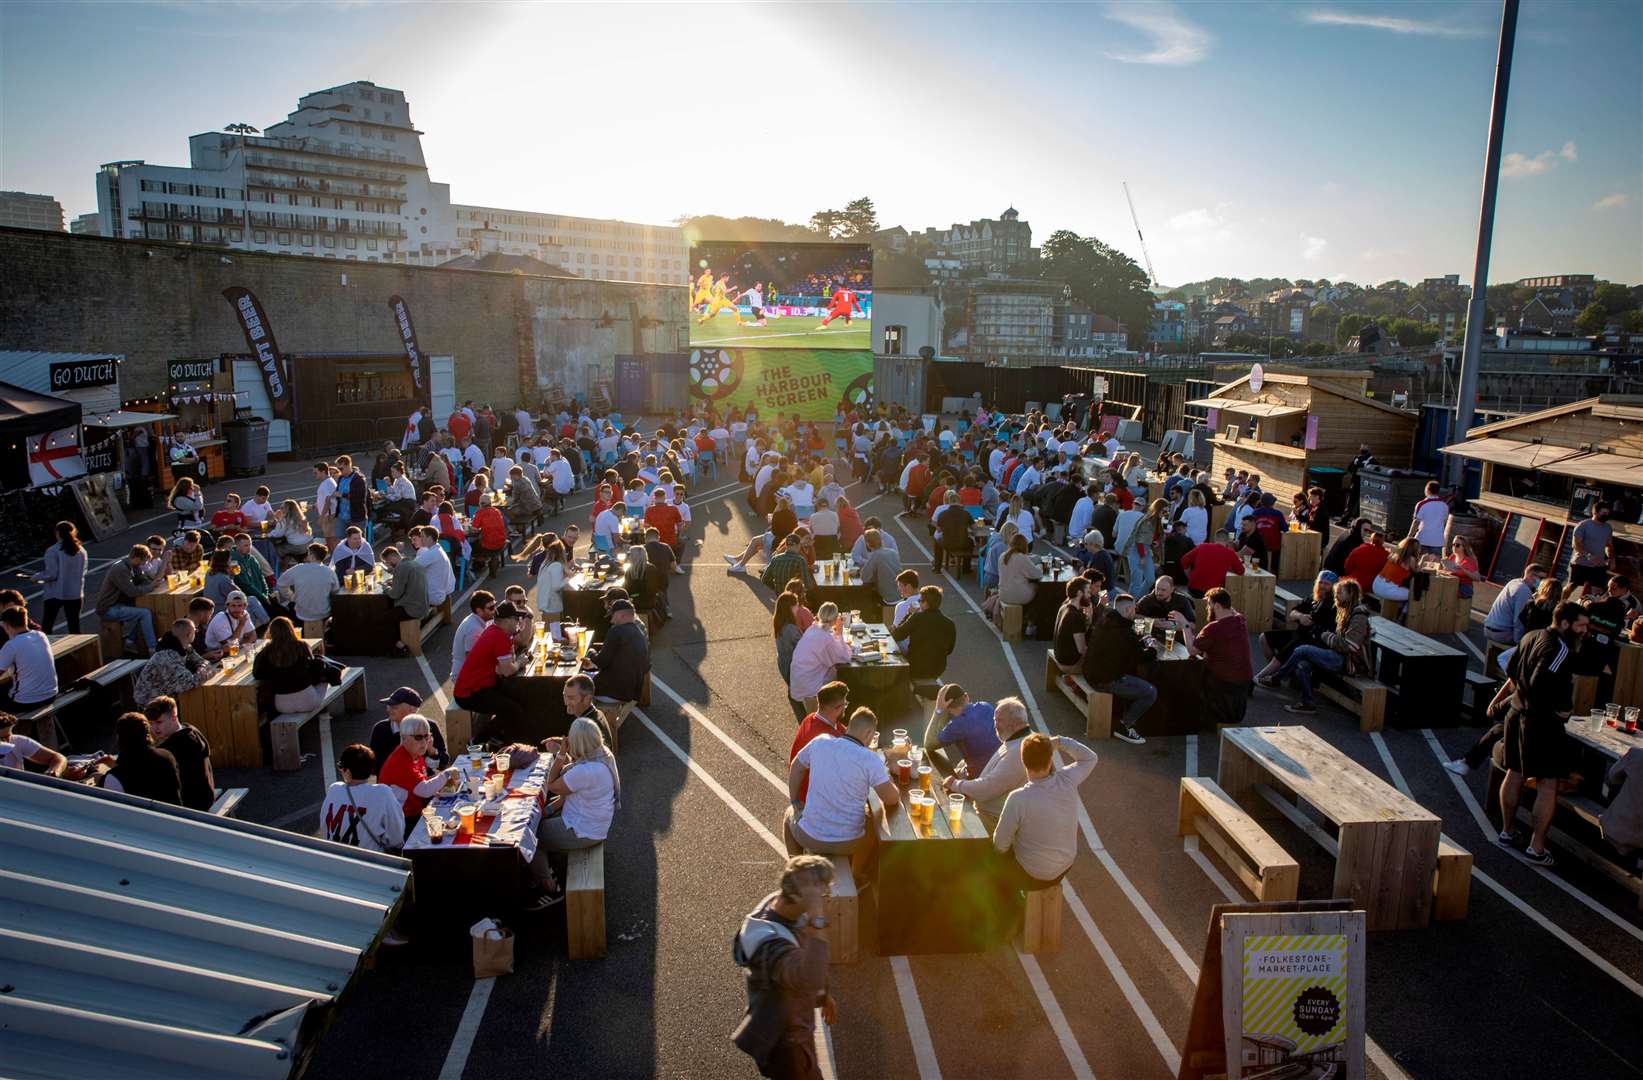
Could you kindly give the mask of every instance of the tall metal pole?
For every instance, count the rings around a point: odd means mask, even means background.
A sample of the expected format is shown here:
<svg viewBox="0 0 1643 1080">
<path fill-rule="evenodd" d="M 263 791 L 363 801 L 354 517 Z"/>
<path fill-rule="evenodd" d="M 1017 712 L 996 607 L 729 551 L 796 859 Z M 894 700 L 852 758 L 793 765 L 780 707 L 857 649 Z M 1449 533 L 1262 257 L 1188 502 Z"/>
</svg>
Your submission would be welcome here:
<svg viewBox="0 0 1643 1080">
<path fill-rule="evenodd" d="M 1519 4 L 1518 0 L 1504 0 L 1482 191 L 1475 263 L 1463 347 L 1452 442 L 1460 442 L 1472 425 L 1476 408 L 1482 339 L 1491 330 L 1484 325 L 1489 266 L 1508 92 Z M 1450 454 L 1446 478 L 1452 486 L 1458 486 L 1464 474 L 1465 459 Z"/>
</svg>

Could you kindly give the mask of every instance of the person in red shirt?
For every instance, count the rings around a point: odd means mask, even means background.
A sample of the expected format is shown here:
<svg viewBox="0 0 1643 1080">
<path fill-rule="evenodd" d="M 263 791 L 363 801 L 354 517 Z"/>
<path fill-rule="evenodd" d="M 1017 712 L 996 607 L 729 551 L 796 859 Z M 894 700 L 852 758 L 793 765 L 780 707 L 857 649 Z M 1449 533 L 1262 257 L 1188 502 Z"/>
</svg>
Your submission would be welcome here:
<svg viewBox="0 0 1643 1080">
<path fill-rule="evenodd" d="M 614 505 L 617 501 L 611 483 L 599 483 L 590 516 L 590 521 L 596 521 L 600 513 Z"/>
<path fill-rule="evenodd" d="M 476 563 L 483 561 L 492 565 L 490 571 L 493 576 L 499 573 L 508 546 L 507 523 L 500 511 L 487 498 L 472 519 L 472 524 L 478 535 L 473 556 Z"/>
<path fill-rule="evenodd" d="M 1251 690 L 1253 668 L 1248 629 L 1244 616 L 1233 608 L 1231 597 L 1224 588 L 1211 588 L 1206 594 L 1210 622 L 1195 636 L 1189 626 L 1184 628 L 1186 647 L 1191 655 L 1202 657 L 1205 662 L 1202 689 L 1203 713 L 1217 724 L 1242 724 Z"/>
<path fill-rule="evenodd" d="M 408 827 L 413 824 L 429 798 L 438 793 L 450 778 L 461 776 L 459 767 L 453 766 L 432 776 L 427 773 L 426 759 L 433 751 L 431 722 L 425 717 L 411 713 L 399 721 L 400 745 L 395 748 L 378 770 L 378 782 L 396 789 L 404 795 L 402 808 Z"/>
<path fill-rule="evenodd" d="M 1196 596 L 1204 596 L 1211 590 L 1223 587 L 1228 574 L 1244 574 L 1243 563 L 1231 545 L 1231 537 L 1223 530 L 1217 532 L 1212 539 L 1196 546 L 1182 556 L 1181 567 L 1187 571 L 1189 590 Z"/>
<path fill-rule="evenodd" d="M 472 425 L 465 412 L 459 408 L 451 414 L 447 421 L 447 430 L 458 443 L 469 437 Z"/>
<path fill-rule="evenodd" d="M 1377 530 L 1371 533 L 1368 541 L 1349 553 L 1344 563 L 1345 574 L 1357 581 L 1364 595 L 1370 595 L 1374 581 L 1388 561 L 1389 555 L 1384 545 L 1384 534 Z"/>
<path fill-rule="evenodd" d="M 241 510 L 242 500 L 238 494 L 230 492 L 225 497 L 224 507 L 213 514 L 210 525 L 214 531 L 238 531 L 246 526 L 246 518 Z"/>
<path fill-rule="evenodd" d="M 822 686 L 817 696 L 818 708 L 804 719 L 797 729 L 791 744 L 789 756 L 789 768 L 804 746 L 820 735 L 842 737 L 846 732 L 844 716 L 848 708 L 849 687 L 844 682 L 835 680 Z M 807 792 L 809 776 L 805 776 L 798 795 L 802 802 Z"/>
<path fill-rule="evenodd" d="M 662 542 L 677 552 L 678 548 L 677 530 L 683 518 L 676 507 L 666 501 L 666 491 L 658 487 L 653 493 L 652 503 L 645 508 L 644 519 L 647 527 L 656 529 Z"/>
<path fill-rule="evenodd" d="M 498 605 L 493 622 L 475 640 L 458 674 L 453 687 L 453 698 L 462 709 L 492 715 L 503 728 L 503 738 L 511 738 L 527 720 L 525 706 L 504 690 L 500 679 L 516 673 L 523 664 L 515 655 L 515 640 L 530 614 L 505 601 Z"/>
</svg>

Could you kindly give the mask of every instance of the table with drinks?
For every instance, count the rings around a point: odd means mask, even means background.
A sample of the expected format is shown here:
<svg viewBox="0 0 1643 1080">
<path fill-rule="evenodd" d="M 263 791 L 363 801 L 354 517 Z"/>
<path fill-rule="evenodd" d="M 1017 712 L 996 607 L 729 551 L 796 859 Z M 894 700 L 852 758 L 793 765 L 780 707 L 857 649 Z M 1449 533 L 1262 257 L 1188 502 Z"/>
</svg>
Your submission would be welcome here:
<svg viewBox="0 0 1643 1080">
<path fill-rule="evenodd" d="M 858 610 L 877 615 L 881 607 L 879 595 L 875 587 L 864 582 L 860 569 L 852 565 L 847 555 L 818 561 L 815 567 L 815 583 L 809 591 L 810 608 L 817 611 L 823 603 L 832 602 L 842 611 Z"/>
<path fill-rule="evenodd" d="M 169 573 L 155 582 L 153 589 L 137 597 L 137 606 L 152 612 L 156 635 L 163 634 L 174 622 L 188 618 L 189 604 L 203 592 L 205 571 L 203 567 L 187 573 L 175 572 Z"/>
<path fill-rule="evenodd" d="M 1168 735 L 1196 733 L 1202 729 L 1204 716 L 1201 698 L 1204 666 L 1201 660 L 1192 656 L 1174 623 L 1169 620 L 1138 617 L 1133 620 L 1133 628 L 1138 637 L 1152 649 L 1155 655 L 1152 672 L 1142 674 L 1157 688 L 1158 696 L 1152 707 L 1139 720 L 1137 728 L 1144 735 Z"/>
<path fill-rule="evenodd" d="M 59 686 L 66 689 L 80 679 L 101 667 L 103 662 L 100 637 L 96 634 L 49 635 L 50 649 Z"/>
<path fill-rule="evenodd" d="M 910 666 L 904 655 L 897 649 L 888 626 L 882 623 L 862 621 L 862 613 L 857 610 L 844 613 L 845 624 L 842 638 L 852 651 L 852 661 L 836 667 L 836 677 L 850 687 L 852 698 L 880 698 L 899 687 L 905 690 L 910 678 Z"/>
<path fill-rule="evenodd" d="M 465 916 L 460 925 L 467 926 L 469 916 L 505 913 L 517 907 L 522 894 L 522 867 L 534 856 L 537 845 L 536 830 L 548 798 L 546 779 L 553 758 L 543 753 L 530 764 L 518 769 L 507 752 L 488 753 L 476 743 L 454 757 L 453 766 L 460 769 L 460 779 L 448 781 L 443 791 L 429 800 L 406 838 L 403 854 L 413 861 L 419 909 L 440 925 L 452 924 L 457 912 Z"/>
<path fill-rule="evenodd" d="M 625 586 L 627 560 L 601 556 L 591 560 L 577 562 L 562 591 L 563 618 L 594 629 L 598 636 L 608 632 L 610 624 L 604 603 L 604 595 L 607 589 Z"/>
<path fill-rule="evenodd" d="M 1248 630 L 1254 633 L 1261 633 L 1272 629 L 1277 577 L 1269 571 L 1262 569 L 1258 562 L 1245 556 L 1242 574 L 1228 573 L 1223 586 L 1230 596 L 1233 608 L 1244 616 Z"/>
<path fill-rule="evenodd" d="M 257 682 L 252 673 L 254 658 L 268 644 L 265 638 L 243 646 L 238 640 L 227 643 L 222 659 L 210 666 L 209 672 L 198 686 L 177 696 L 179 719 L 199 729 L 209 742 L 213 764 L 221 767 L 260 768 L 263 762 Z M 359 679 L 348 691 L 347 708 L 364 710 L 365 680 Z"/>
<path fill-rule="evenodd" d="M 257 524 L 255 528 L 248 526 L 245 531 L 251 535 L 253 546 L 268 562 L 277 575 L 280 569 L 281 558 L 275 541 L 269 534 L 277 523 L 274 516 L 277 510 Z M 308 516 L 309 506 L 308 500 L 300 500 L 297 505 L 305 522 Z M 318 526 L 316 521 L 314 532 L 318 537 Z"/>
<path fill-rule="evenodd" d="M 1081 568 L 1058 556 L 1048 555 L 1033 557 L 1042 573 L 1032 600 L 1025 608 L 1025 622 L 1034 626 L 1033 640 L 1053 640 L 1056 616 L 1065 599 L 1065 584 L 1081 574 Z"/>
<path fill-rule="evenodd" d="M 992 840 L 973 803 L 960 794 L 946 794 L 921 745 L 904 728 L 891 731 L 889 747 L 879 746 L 902 798 L 897 806 L 886 809 L 874 795 L 872 816 L 879 843 L 877 879 L 878 951 L 882 955 L 984 952 L 999 940 L 999 919 L 1008 915 L 994 910 L 989 879 L 992 872 Z"/>
<path fill-rule="evenodd" d="M 340 650 L 350 655 L 393 656 L 399 639 L 399 623 L 390 616 L 391 606 L 386 597 L 388 577 L 385 569 L 380 564 L 369 570 L 357 570 L 338 574 L 341 590 L 331 596 L 331 637 Z"/>
<path fill-rule="evenodd" d="M 573 622 L 559 623 L 559 638 L 552 637 L 548 623 L 538 622 L 534 627 L 532 640 L 521 660 L 522 666 L 516 674 L 502 678 L 498 685 L 505 694 L 525 706 L 531 726 L 530 732 L 508 732 L 506 737 L 535 742 L 546 737 L 564 736 L 568 731 L 570 719 L 564 708 L 563 691 L 566 682 L 582 670 L 581 663 L 592 647 L 595 637 L 594 628 Z"/>
</svg>

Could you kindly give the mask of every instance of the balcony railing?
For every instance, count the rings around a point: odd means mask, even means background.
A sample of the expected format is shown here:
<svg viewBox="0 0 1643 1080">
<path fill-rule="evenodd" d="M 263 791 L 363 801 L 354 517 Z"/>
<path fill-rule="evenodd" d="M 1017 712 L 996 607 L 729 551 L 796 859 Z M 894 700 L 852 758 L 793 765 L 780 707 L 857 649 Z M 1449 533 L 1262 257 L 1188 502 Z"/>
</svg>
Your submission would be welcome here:
<svg viewBox="0 0 1643 1080">
<path fill-rule="evenodd" d="M 325 162 L 305 161 L 251 152 L 247 152 L 244 157 L 245 165 L 284 171 L 332 176 L 339 176 L 381 181 L 402 186 L 405 182 L 403 175 L 379 169 L 330 164 Z"/>
<path fill-rule="evenodd" d="M 402 191 L 362 184 L 354 184 L 323 179 L 291 178 L 248 173 L 246 179 L 246 186 L 250 188 L 261 188 L 286 191 L 296 191 L 403 202 L 408 198 Z"/>
</svg>

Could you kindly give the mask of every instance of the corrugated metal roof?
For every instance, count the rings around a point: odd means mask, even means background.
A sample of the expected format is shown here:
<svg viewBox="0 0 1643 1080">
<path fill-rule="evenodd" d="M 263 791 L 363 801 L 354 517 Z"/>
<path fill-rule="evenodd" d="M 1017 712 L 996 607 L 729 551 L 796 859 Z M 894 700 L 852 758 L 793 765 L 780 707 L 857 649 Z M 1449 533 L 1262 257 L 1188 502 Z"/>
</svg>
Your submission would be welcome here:
<svg viewBox="0 0 1643 1080">
<path fill-rule="evenodd" d="M 0 1072 L 14 1078 L 283 1078 L 291 1075 L 340 994 L 389 924 L 407 890 L 411 866 L 406 860 L 0 767 L 0 1043 Z"/>
</svg>

